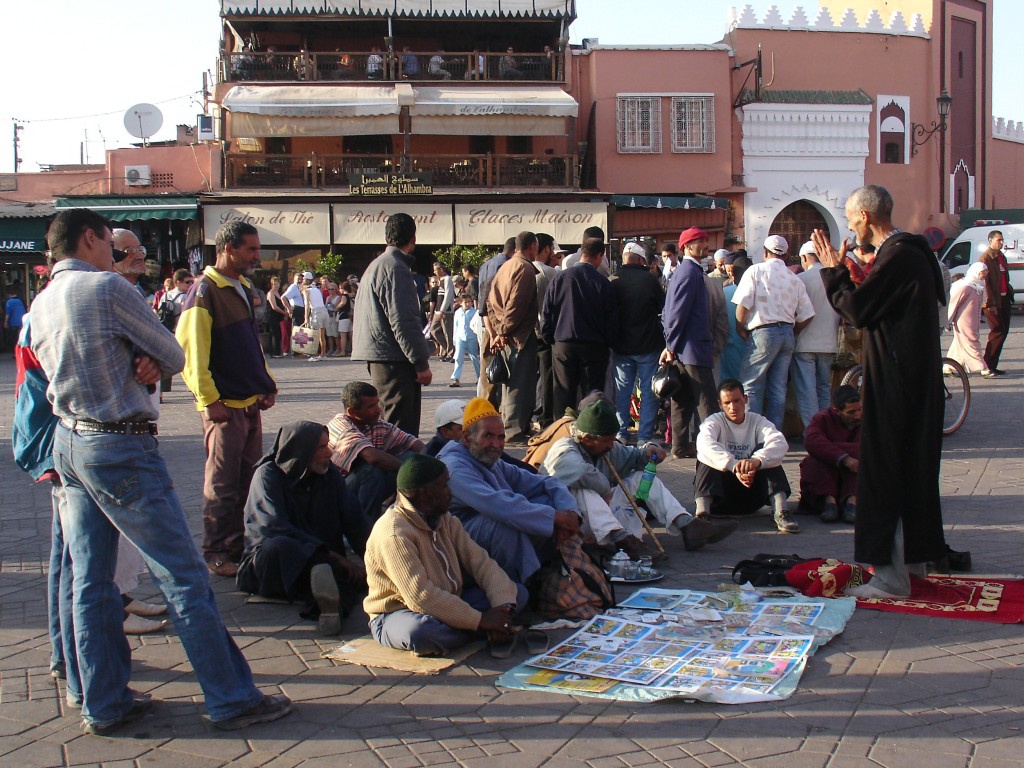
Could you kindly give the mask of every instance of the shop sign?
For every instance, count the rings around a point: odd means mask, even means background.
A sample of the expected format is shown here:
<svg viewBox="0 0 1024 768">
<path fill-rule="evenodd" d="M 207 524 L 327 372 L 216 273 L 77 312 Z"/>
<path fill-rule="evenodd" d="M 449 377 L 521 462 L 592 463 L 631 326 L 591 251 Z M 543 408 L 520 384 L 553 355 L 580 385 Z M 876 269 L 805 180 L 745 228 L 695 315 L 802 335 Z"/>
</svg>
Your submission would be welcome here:
<svg viewBox="0 0 1024 768">
<path fill-rule="evenodd" d="M 384 232 L 386 221 L 393 214 L 401 212 L 410 215 L 417 224 L 416 240 L 419 245 L 452 245 L 454 229 L 451 204 L 426 205 L 414 204 L 376 205 L 369 202 L 363 205 L 353 204 L 334 204 L 334 244 L 368 244 L 383 247 L 385 243 Z"/>
<path fill-rule="evenodd" d="M 221 226 L 232 221 L 243 221 L 257 227 L 262 246 L 281 246 L 300 245 L 323 246 L 330 242 L 329 204 L 265 204 L 240 206 L 203 205 L 205 244 L 214 245 L 217 231 Z"/>
<path fill-rule="evenodd" d="M 551 235 L 560 245 L 581 243 L 584 230 L 596 225 L 607 232 L 607 205 L 602 203 L 559 204 L 547 202 L 531 204 L 499 204 L 455 205 L 456 242 L 463 244 L 500 244 L 522 231 L 543 232 Z"/>
<path fill-rule="evenodd" d="M 380 174 L 349 174 L 349 194 L 354 195 L 376 197 L 398 195 L 433 195 L 432 177 L 431 173 L 382 173 Z"/>
<path fill-rule="evenodd" d="M 33 240 L 0 240 L 0 252 L 46 252 L 46 246 L 44 242 Z"/>
</svg>

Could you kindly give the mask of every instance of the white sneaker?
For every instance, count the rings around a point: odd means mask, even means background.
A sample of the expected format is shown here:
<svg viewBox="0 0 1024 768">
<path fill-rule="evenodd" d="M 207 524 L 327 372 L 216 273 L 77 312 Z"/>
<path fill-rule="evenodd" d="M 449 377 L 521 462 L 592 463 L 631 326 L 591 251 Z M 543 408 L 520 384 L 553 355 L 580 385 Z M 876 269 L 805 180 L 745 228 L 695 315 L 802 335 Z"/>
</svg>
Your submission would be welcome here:
<svg viewBox="0 0 1024 768">
<path fill-rule="evenodd" d="M 126 635 L 138 635 L 147 634 L 159 631 L 163 629 L 167 622 L 166 620 L 155 620 L 146 618 L 133 614 L 129 614 L 123 624 L 123 628 Z"/>
<path fill-rule="evenodd" d="M 322 356 L 310 356 L 307 361 L 310 362 L 318 362 L 322 360 Z"/>
</svg>

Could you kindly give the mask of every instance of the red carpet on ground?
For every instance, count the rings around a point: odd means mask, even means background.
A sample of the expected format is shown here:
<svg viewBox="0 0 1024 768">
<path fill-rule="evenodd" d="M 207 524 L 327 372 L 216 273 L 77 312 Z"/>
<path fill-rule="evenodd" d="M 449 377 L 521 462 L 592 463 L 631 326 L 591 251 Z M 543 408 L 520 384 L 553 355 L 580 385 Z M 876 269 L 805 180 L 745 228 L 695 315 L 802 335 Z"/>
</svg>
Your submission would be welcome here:
<svg viewBox="0 0 1024 768">
<path fill-rule="evenodd" d="M 940 617 L 1000 623 L 1018 623 L 1024 621 L 1024 580 L 1013 581 L 932 575 L 926 580 L 912 578 L 912 592 L 910 597 L 905 599 L 857 599 L 858 608 Z"/>
</svg>

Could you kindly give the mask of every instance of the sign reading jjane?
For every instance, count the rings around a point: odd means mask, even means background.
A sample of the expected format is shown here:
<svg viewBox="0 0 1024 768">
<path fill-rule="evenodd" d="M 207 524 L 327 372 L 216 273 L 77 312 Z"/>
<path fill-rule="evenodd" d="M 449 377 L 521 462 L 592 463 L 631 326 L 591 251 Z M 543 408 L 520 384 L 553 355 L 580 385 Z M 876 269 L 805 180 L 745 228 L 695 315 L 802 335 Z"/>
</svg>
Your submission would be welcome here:
<svg viewBox="0 0 1024 768">
<path fill-rule="evenodd" d="M 349 193 L 353 195 L 368 196 L 411 195 L 429 195 L 433 193 L 432 174 L 428 173 L 383 173 L 379 174 L 349 174 Z"/>
<path fill-rule="evenodd" d="M 214 245 L 217 231 L 222 225 L 235 220 L 246 222 L 257 228 L 262 246 L 301 245 L 323 245 L 330 241 L 329 205 L 325 204 L 269 204 L 245 206 L 207 205 L 203 206 L 205 244 Z"/>
</svg>

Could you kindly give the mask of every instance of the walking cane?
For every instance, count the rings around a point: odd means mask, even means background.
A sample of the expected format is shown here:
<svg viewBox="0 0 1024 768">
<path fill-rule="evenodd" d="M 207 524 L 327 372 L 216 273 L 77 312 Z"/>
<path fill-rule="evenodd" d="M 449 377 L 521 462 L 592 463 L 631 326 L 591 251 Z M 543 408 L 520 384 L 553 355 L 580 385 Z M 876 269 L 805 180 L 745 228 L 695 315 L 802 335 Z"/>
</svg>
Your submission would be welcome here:
<svg viewBox="0 0 1024 768">
<path fill-rule="evenodd" d="M 645 513 L 641 511 L 632 495 L 626 487 L 620 475 L 607 454 L 604 458 L 616 481 L 626 497 L 629 501 L 632 508 L 659 551 L 661 557 L 668 557 L 667 553 L 647 521 Z"/>
</svg>

